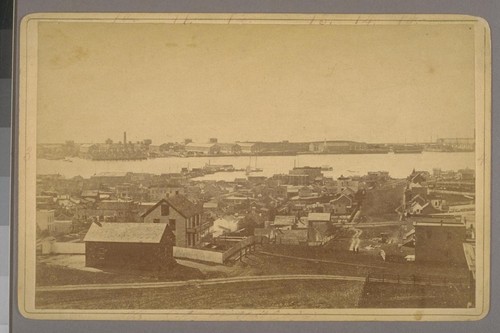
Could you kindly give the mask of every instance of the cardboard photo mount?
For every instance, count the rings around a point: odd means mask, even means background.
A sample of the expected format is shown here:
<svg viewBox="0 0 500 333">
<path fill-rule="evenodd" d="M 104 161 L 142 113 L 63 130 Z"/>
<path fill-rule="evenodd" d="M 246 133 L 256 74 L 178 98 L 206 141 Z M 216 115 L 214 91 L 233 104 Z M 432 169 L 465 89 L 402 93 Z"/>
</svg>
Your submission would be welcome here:
<svg viewBox="0 0 500 333">
<path fill-rule="evenodd" d="M 490 224 L 491 152 L 491 56 L 490 31 L 487 22 L 481 18 L 461 15 L 357 15 L 265 14 L 181 14 L 95 13 L 36 13 L 23 18 L 20 31 L 19 124 L 19 195 L 17 199 L 19 243 L 18 299 L 19 310 L 25 317 L 34 319 L 71 320 L 118 320 L 247 321 L 403 321 L 454 321 L 479 320 L 485 317 L 489 311 L 490 279 Z M 80 310 L 62 309 L 58 310 L 36 309 L 35 302 L 36 226 L 35 222 L 36 192 L 37 96 L 39 64 L 37 51 L 39 46 L 38 27 L 43 22 L 114 24 L 130 25 L 146 23 L 150 24 L 185 25 L 189 24 L 258 25 L 271 25 L 318 26 L 327 29 L 337 26 L 362 26 L 366 27 L 395 26 L 417 26 L 434 25 L 446 27 L 457 25 L 468 25 L 474 32 L 474 69 L 476 161 L 476 269 L 476 307 L 467 309 L 379 309 L 224 309 L 146 310 L 112 309 Z M 392 52 L 388 44 L 387 53 Z M 355 39 L 355 30 L 351 33 Z"/>
</svg>

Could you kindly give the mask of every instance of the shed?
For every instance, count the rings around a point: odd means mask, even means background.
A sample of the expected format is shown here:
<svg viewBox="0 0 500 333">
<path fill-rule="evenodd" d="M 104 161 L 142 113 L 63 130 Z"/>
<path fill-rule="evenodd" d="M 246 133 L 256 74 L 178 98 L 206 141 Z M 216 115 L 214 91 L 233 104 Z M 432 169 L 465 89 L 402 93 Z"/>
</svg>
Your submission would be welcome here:
<svg viewBox="0 0 500 333">
<path fill-rule="evenodd" d="M 173 254 L 174 236 L 167 224 L 129 223 L 93 223 L 87 233 L 84 239 L 85 244 L 86 266 L 99 268 L 114 267 L 122 267 L 149 270 L 163 269 L 174 263 Z"/>
</svg>

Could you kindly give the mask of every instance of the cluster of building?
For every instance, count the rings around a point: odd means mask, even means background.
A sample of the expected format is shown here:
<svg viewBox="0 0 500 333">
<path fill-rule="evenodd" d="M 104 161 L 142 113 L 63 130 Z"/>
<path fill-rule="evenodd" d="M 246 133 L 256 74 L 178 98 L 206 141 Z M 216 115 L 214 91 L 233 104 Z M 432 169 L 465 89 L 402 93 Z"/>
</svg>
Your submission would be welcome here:
<svg viewBox="0 0 500 333">
<path fill-rule="evenodd" d="M 220 244 L 240 241 L 252 236 L 276 244 L 307 246 L 318 246 L 330 241 L 340 229 L 351 228 L 362 207 L 367 191 L 374 188 L 391 187 L 394 182 L 386 171 L 371 172 L 363 176 L 342 176 L 335 178 L 325 177 L 321 167 L 295 167 L 286 174 L 277 174 L 269 177 L 252 174 L 233 181 L 200 181 L 193 178 L 199 173 L 190 170 L 159 175 L 123 172 L 109 172 L 97 174 L 89 178 L 75 177 L 68 179 L 58 175 L 38 175 L 37 180 L 37 208 L 36 225 L 40 239 L 51 237 L 64 241 L 85 243 L 85 253 L 88 266 L 127 265 L 160 269 L 173 263 L 176 249 L 185 249 L 184 254 L 199 250 L 199 260 L 203 260 L 206 253 L 218 251 Z M 469 169 L 452 172 L 436 170 L 432 173 L 414 170 L 407 178 L 401 204 L 397 210 L 402 221 L 411 221 L 413 228 L 404 235 L 402 245 L 415 248 L 415 261 L 446 261 L 463 260 L 464 247 L 474 246 L 469 240 L 474 238 L 474 196 L 467 192 L 455 190 L 458 183 L 472 183 Z M 217 169 L 226 170 L 232 166 L 212 166 Z M 453 183 L 455 187 L 441 187 Z M 463 251 L 458 255 L 459 243 Z"/>
<path fill-rule="evenodd" d="M 403 194 L 402 205 L 396 209 L 402 219 L 411 222 L 412 228 L 403 235 L 400 246 L 414 248 L 413 257 L 416 262 L 463 266 L 467 266 L 470 273 L 470 282 L 473 288 L 475 277 L 475 204 L 474 195 L 464 191 L 464 187 L 454 186 L 452 191 L 448 189 L 443 190 L 434 185 L 440 181 L 467 182 L 473 181 L 474 176 L 470 176 L 470 169 L 459 170 L 458 172 L 442 172 L 436 168 L 432 175 L 424 171 L 413 171 L 407 179 L 407 185 Z"/>
<path fill-rule="evenodd" d="M 165 143 L 155 146 L 150 139 L 135 142 L 127 141 L 126 132 L 124 132 L 123 141 L 115 142 L 109 138 L 103 143 L 87 143 L 77 144 L 72 141 L 68 141 L 63 144 L 37 144 L 37 157 L 48 159 L 62 159 L 70 157 L 77 157 L 95 160 L 131 160 L 162 157 L 178 156 L 182 157 L 197 156 L 217 156 L 224 155 L 228 156 L 251 155 L 285 155 L 308 154 L 383 154 L 391 152 L 398 153 L 420 153 L 424 151 L 453 152 L 474 151 L 475 143 L 475 138 L 443 138 L 431 143 L 409 144 L 379 144 L 341 140 L 329 140 L 309 142 L 291 142 L 287 141 L 269 142 L 256 141 L 252 142 L 219 142 L 217 138 L 211 138 L 206 142 L 194 142 L 189 138 L 180 143 Z"/>
<path fill-rule="evenodd" d="M 77 242 L 83 239 L 89 244 L 88 251 L 89 261 L 94 262 L 100 255 L 95 253 L 116 253 L 112 249 L 95 243 L 105 243 L 106 237 L 110 237 L 109 243 L 116 243 L 111 227 L 124 234 L 123 239 L 136 239 L 140 242 L 158 229 L 170 235 L 154 239 L 178 247 L 208 249 L 221 237 L 232 237 L 265 236 L 271 241 L 286 244 L 318 244 L 327 240 L 331 233 L 332 226 L 350 222 L 360 207 L 366 185 L 385 181 L 390 178 L 387 172 L 375 172 L 363 177 L 340 177 L 336 179 L 324 177 L 321 168 L 297 167 L 285 174 L 270 177 L 250 175 L 246 178 L 233 181 L 198 181 L 193 179 L 194 174 L 190 171 L 158 175 L 124 172 L 104 172 L 88 178 L 77 177 L 65 178 L 60 175 L 38 175 L 37 180 L 37 213 L 36 222 L 39 238 L 54 237 L 59 240 Z M 124 236 L 129 233 L 136 233 L 138 237 Z M 146 226 L 159 224 L 164 228 Z M 136 232 L 144 226 L 144 232 Z"/>
<path fill-rule="evenodd" d="M 474 191 L 475 185 L 474 178 L 475 172 L 471 169 L 464 169 L 457 172 L 451 171 L 442 172 L 440 169 L 434 169 L 433 175 L 426 171 L 413 171 L 407 179 L 407 184 L 403 195 L 402 204 L 396 209 L 402 219 L 409 216 L 422 215 L 429 215 L 448 212 L 451 206 L 452 211 L 460 206 L 467 207 L 473 207 L 474 201 Z"/>
</svg>

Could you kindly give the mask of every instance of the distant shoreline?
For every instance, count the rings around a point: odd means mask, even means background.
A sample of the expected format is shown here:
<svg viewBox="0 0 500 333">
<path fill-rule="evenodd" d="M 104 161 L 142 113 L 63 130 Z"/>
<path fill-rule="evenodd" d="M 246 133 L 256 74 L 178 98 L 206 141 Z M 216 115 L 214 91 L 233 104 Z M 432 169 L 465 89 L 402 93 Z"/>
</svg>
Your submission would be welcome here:
<svg viewBox="0 0 500 333">
<path fill-rule="evenodd" d="M 425 153 L 473 153 L 476 151 L 424 151 L 422 152 L 401 152 L 397 153 L 387 152 L 376 152 L 364 151 L 354 152 L 356 151 L 348 152 L 311 152 L 267 153 L 243 154 L 207 154 L 203 155 L 181 156 L 169 155 L 171 156 L 162 156 L 150 157 L 142 159 L 88 159 L 77 157 L 53 158 L 54 159 L 46 158 L 36 158 L 40 160 L 54 160 L 71 162 L 71 158 L 75 158 L 97 162 L 122 161 L 142 161 L 167 158 L 204 158 L 211 157 L 209 158 L 226 157 L 263 157 L 274 156 L 278 157 L 283 156 L 324 155 L 372 155 L 376 154 L 381 155 L 404 154 L 417 155 Z"/>
</svg>

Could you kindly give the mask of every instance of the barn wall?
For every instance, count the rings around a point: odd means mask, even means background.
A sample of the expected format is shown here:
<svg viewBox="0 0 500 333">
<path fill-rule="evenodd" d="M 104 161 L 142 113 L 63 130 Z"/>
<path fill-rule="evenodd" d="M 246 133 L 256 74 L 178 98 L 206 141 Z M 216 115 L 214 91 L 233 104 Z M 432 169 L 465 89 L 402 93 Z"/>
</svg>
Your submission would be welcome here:
<svg viewBox="0 0 500 333">
<path fill-rule="evenodd" d="M 465 257 L 463 249 L 463 244 L 466 238 L 465 227 L 430 226 L 415 226 L 415 260 L 418 262 L 436 262 L 462 264 L 465 264 Z"/>
<path fill-rule="evenodd" d="M 132 268 L 148 270 L 153 270 L 173 264 L 171 245 L 165 243 L 153 244 L 127 243 L 86 242 L 86 266 L 101 268 L 109 267 L 124 268 Z"/>
</svg>

